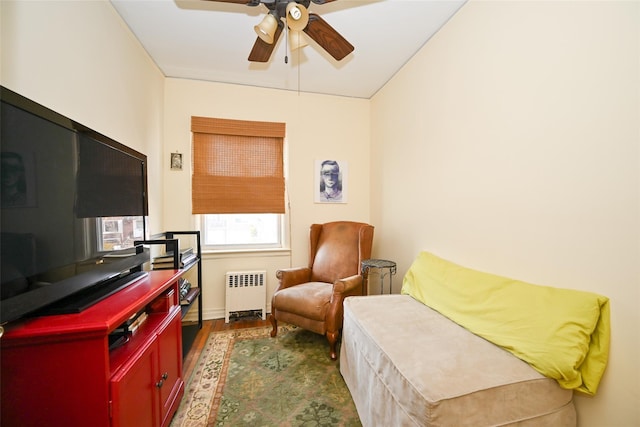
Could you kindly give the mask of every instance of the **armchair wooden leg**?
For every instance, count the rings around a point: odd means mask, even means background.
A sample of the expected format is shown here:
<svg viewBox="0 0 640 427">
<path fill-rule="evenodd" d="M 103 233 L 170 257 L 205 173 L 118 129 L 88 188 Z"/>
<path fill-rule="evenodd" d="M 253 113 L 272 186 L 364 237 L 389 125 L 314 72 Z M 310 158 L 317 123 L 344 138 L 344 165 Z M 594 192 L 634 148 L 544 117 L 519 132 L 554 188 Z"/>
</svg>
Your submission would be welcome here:
<svg viewBox="0 0 640 427">
<path fill-rule="evenodd" d="M 327 331 L 326 336 L 328 340 L 330 349 L 330 356 L 331 360 L 336 360 L 337 358 L 337 354 L 336 349 L 337 341 L 339 334 L 339 332 L 335 331 Z"/>
<path fill-rule="evenodd" d="M 277 321 L 273 314 L 270 314 L 269 319 L 272 325 L 272 329 L 271 334 L 270 332 L 271 337 L 275 337 L 277 334 Z"/>
</svg>

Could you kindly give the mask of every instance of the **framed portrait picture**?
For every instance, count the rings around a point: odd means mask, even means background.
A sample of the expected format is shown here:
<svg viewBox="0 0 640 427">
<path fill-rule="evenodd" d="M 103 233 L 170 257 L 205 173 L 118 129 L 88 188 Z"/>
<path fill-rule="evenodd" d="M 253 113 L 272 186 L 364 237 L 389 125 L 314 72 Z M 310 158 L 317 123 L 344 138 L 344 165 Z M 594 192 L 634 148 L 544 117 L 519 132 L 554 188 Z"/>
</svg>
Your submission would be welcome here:
<svg viewBox="0 0 640 427">
<path fill-rule="evenodd" d="M 170 160 L 170 166 L 171 170 L 182 170 L 183 164 L 183 160 L 182 153 L 176 153 L 171 153 Z"/>
<path fill-rule="evenodd" d="M 315 182 L 314 201 L 317 203 L 347 203 L 348 197 L 348 165 L 347 161 L 329 159 L 315 160 Z"/>
</svg>

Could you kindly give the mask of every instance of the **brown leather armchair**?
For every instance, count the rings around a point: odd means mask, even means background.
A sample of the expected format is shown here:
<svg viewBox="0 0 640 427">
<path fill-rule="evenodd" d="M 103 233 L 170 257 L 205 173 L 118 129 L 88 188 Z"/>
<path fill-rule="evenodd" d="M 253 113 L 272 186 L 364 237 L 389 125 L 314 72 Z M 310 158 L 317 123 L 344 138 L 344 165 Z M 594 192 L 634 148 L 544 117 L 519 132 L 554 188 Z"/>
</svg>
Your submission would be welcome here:
<svg viewBox="0 0 640 427">
<path fill-rule="evenodd" d="M 343 301 L 346 296 L 363 295 L 363 278 L 360 271 L 361 261 L 370 258 L 374 231 L 374 227 L 368 224 L 348 221 L 339 221 L 322 224 L 313 224 L 310 228 L 310 258 L 308 267 L 302 267 L 278 270 L 276 276 L 279 281 L 279 285 L 272 298 L 270 321 L 273 327 L 271 337 L 277 336 L 277 322 L 282 321 L 326 336 L 329 343 L 331 360 L 337 360 L 336 345 L 343 322 Z"/>
</svg>

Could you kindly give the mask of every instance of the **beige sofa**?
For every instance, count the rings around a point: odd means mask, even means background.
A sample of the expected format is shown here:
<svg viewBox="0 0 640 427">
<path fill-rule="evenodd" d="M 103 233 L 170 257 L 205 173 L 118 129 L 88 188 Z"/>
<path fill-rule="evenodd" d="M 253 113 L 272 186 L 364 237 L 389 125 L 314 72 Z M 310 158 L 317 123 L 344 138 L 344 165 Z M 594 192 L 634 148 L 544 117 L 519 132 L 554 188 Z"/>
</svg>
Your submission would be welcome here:
<svg viewBox="0 0 640 427">
<path fill-rule="evenodd" d="M 340 360 L 340 370 L 350 391 L 364 426 L 576 426 L 577 418 L 573 402 L 573 388 L 593 395 L 604 368 L 595 374 L 591 373 L 578 374 L 580 385 L 566 386 L 577 383 L 565 371 L 562 388 L 558 380 L 542 374 L 543 369 L 537 361 L 524 361 L 519 353 L 518 344 L 504 347 L 491 342 L 484 336 L 488 318 L 495 317 L 494 331 L 506 330 L 535 343 L 538 339 L 533 332 L 519 326 L 519 318 L 512 323 L 499 317 L 494 302 L 475 313 L 478 305 L 483 306 L 488 298 L 484 295 L 479 303 L 457 300 L 459 295 L 465 300 L 472 291 L 460 291 L 459 282 L 473 281 L 474 289 L 487 283 L 485 274 L 460 267 L 429 254 L 421 255 L 404 278 L 402 295 L 384 295 L 347 298 L 344 303 L 344 321 Z M 590 337 L 589 342 L 599 341 L 599 348 L 578 357 L 594 366 L 593 355 L 605 364 L 608 353 L 608 298 L 581 293 L 593 308 L 598 312 L 595 320 L 589 319 L 593 333 L 601 335 Z M 519 310 L 506 292 L 492 289 L 490 295 L 500 295 L 499 300 L 506 298 L 511 318 L 518 317 L 514 312 L 530 313 L 528 306 L 532 305 L 538 316 L 548 317 L 527 294 Z M 550 351 L 545 343 L 534 346 L 541 349 L 551 365 L 564 370 L 556 344 Z M 498 278 L 521 293 L 520 284 L 527 289 L 528 284 L 488 275 L 489 279 Z M 465 324 L 464 318 L 470 313 L 483 318 L 480 326 Z M 564 323 L 551 335 L 559 334 L 562 342 L 566 342 Z M 434 300 L 421 301 L 425 295 L 416 289 L 430 295 Z M 444 297 L 434 286 L 444 286 Z M 530 323 L 529 314 L 523 314 L 524 321 Z M 422 283 L 423 276 L 433 283 Z M 543 323 L 535 327 L 549 328 Z"/>
</svg>

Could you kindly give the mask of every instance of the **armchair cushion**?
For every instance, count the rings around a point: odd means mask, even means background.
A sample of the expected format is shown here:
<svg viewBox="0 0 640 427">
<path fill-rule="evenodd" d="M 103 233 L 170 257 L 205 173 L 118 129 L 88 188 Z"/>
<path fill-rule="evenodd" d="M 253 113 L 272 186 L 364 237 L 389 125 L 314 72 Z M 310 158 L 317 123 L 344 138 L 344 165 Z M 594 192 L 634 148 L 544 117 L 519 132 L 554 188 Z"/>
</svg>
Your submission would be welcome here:
<svg viewBox="0 0 640 427">
<path fill-rule="evenodd" d="M 280 310 L 306 317 L 315 320 L 324 321 L 326 311 L 331 299 L 333 290 L 333 285 L 328 283 L 318 282 L 308 282 L 283 289 L 274 295 L 273 301 Z"/>
</svg>

